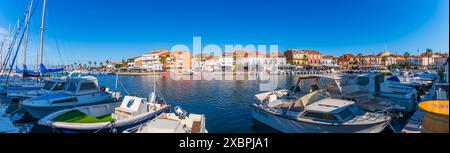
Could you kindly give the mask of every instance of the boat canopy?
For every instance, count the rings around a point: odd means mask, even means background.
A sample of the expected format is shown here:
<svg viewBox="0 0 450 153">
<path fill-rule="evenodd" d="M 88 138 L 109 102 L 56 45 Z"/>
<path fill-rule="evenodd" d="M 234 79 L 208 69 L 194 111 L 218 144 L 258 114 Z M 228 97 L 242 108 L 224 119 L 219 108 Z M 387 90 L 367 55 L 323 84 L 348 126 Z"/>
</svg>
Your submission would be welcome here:
<svg viewBox="0 0 450 153">
<path fill-rule="evenodd" d="M 31 71 L 33 70 L 28 70 L 26 65 L 23 65 L 23 70 L 20 70 L 16 65 L 16 73 L 22 73 L 24 77 L 38 77 L 39 75 L 39 73 L 37 72 Z"/>
<path fill-rule="evenodd" d="M 64 70 L 64 68 L 58 68 L 52 69 L 48 69 L 42 64 L 40 64 L 40 72 L 43 73 L 48 73 L 59 72 Z"/>
</svg>

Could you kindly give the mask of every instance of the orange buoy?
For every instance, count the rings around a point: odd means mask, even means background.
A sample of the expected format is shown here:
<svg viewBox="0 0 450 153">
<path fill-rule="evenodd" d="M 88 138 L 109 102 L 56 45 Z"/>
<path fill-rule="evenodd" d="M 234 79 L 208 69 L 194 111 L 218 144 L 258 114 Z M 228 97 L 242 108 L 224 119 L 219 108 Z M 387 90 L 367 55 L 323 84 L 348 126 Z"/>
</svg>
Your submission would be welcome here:
<svg viewBox="0 0 450 153">
<path fill-rule="evenodd" d="M 426 113 L 424 118 L 422 122 L 422 127 L 421 132 L 424 133 L 449 133 L 449 101 L 437 100 L 435 101 L 426 101 L 419 104 L 419 108 L 425 112 Z"/>
</svg>

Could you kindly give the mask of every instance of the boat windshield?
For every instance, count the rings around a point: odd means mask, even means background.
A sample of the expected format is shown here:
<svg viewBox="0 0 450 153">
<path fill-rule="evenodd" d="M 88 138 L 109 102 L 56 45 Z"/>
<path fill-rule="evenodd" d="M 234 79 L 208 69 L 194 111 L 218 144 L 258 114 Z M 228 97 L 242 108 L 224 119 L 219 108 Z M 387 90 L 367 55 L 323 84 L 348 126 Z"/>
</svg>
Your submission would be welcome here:
<svg viewBox="0 0 450 153">
<path fill-rule="evenodd" d="M 318 91 L 314 93 L 311 97 L 306 105 L 310 105 L 315 103 L 324 99 L 332 97 L 329 95 L 330 94 L 324 91 Z"/>
<path fill-rule="evenodd" d="M 319 120 L 334 121 L 334 122 L 338 121 L 338 120 L 334 114 L 323 113 L 317 112 L 305 112 L 303 116 L 303 118 L 306 118 L 314 120 Z"/>
<path fill-rule="evenodd" d="M 60 83 L 56 83 L 55 88 L 54 86 L 53 91 L 56 91 L 63 90 L 65 86 L 65 82 L 58 82 Z"/>
<path fill-rule="evenodd" d="M 340 119 L 346 120 L 347 118 L 352 117 L 354 113 L 353 112 L 349 107 L 347 108 L 346 108 L 337 114 L 342 118 Z"/>
<path fill-rule="evenodd" d="M 78 82 L 70 82 L 68 85 L 66 90 L 70 92 L 74 92 L 75 93 L 77 89 L 78 85 Z"/>
<path fill-rule="evenodd" d="M 44 85 L 43 89 L 47 90 L 51 90 L 55 83 L 56 82 L 46 82 Z"/>
</svg>

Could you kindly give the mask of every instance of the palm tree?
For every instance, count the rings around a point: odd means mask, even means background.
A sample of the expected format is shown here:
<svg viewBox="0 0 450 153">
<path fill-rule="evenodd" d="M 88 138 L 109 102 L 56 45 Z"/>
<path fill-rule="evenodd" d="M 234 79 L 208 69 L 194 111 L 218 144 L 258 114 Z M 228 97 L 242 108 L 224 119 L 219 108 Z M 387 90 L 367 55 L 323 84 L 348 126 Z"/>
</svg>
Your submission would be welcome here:
<svg viewBox="0 0 450 153">
<path fill-rule="evenodd" d="M 430 64 L 430 58 L 432 58 L 433 54 L 433 53 L 432 49 L 428 49 L 430 48 L 426 49 L 426 55 L 428 58 L 428 67 Z"/>
<path fill-rule="evenodd" d="M 97 62 L 96 61 L 93 62 L 94 66 L 95 68 L 97 64 Z"/>
<path fill-rule="evenodd" d="M 308 62 L 308 56 L 306 55 L 304 55 L 303 58 L 304 63 Z"/>
<path fill-rule="evenodd" d="M 406 57 L 405 66 L 406 67 L 408 68 L 410 65 L 409 56 L 410 58 L 410 53 L 409 52 L 405 52 L 403 55 L 405 59 Z"/>
<path fill-rule="evenodd" d="M 103 67 L 103 62 L 98 63 L 100 64 L 100 67 Z"/>
</svg>

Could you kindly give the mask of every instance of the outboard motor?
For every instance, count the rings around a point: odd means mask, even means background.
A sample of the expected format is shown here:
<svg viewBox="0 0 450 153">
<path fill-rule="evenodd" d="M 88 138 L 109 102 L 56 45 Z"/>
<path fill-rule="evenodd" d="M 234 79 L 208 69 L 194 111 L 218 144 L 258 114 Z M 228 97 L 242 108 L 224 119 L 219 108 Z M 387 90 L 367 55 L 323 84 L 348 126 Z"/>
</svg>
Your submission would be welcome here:
<svg viewBox="0 0 450 153">
<path fill-rule="evenodd" d="M 177 105 L 174 109 L 175 114 L 181 119 L 185 119 L 188 115 L 188 114 L 185 110 L 178 106 Z"/>
</svg>

